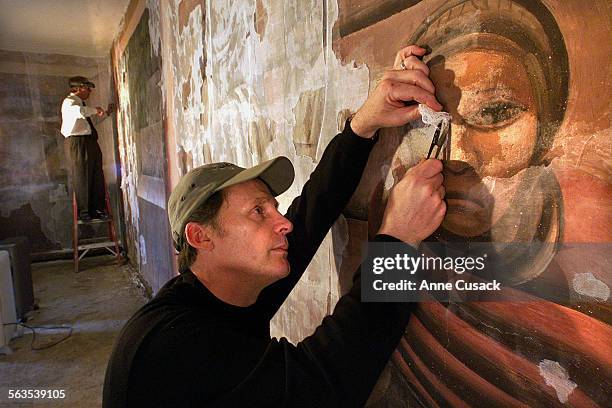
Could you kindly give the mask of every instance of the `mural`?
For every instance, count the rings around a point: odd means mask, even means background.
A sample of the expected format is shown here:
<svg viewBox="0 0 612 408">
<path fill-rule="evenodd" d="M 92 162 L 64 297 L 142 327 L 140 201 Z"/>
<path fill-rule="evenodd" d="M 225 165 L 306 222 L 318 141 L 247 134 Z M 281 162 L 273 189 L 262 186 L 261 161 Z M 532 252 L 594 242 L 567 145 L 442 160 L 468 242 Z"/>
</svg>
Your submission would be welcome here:
<svg viewBox="0 0 612 408">
<path fill-rule="evenodd" d="M 450 143 L 446 150 L 444 170 L 448 211 L 441 228 L 430 238 L 430 242 L 493 242 L 502 280 L 513 287 L 505 292 L 509 299 L 522 298 L 523 302 L 468 302 L 443 304 L 432 301 L 420 304 L 370 403 L 377 406 L 412 406 L 407 402 L 428 406 L 603 406 L 611 399 L 612 365 L 610 290 L 610 224 L 612 220 L 609 101 L 601 101 L 586 108 L 578 96 L 598 90 L 580 71 L 599 67 L 591 62 L 585 67 L 585 49 L 578 44 L 586 28 L 594 38 L 608 35 L 610 11 L 602 2 L 594 5 L 603 17 L 581 7 L 578 2 L 500 1 L 461 1 L 417 1 L 393 15 L 379 14 L 366 27 L 360 19 L 349 20 L 356 2 L 340 12 L 340 33 L 347 32 L 333 43 L 341 58 L 363 61 L 372 69 L 370 75 L 375 78 L 396 50 L 407 44 L 428 45 L 432 51 L 426 58 L 438 98 L 452 116 Z M 389 190 L 405 171 L 425 156 L 430 141 L 421 122 L 398 129 L 386 131 L 371 158 L 367 174 L 346 212 L 348 216 L 366 221 L 371 235 L 377 230 Z M 609 61 L 604 51 L 597 49 L 595 58 L 603 72 Z M 607 73 L 592 72 L 609 92 L 610 84 Z M 363 42 L 385 44 L 383 51 L 363 47 Z"/>
</svg>

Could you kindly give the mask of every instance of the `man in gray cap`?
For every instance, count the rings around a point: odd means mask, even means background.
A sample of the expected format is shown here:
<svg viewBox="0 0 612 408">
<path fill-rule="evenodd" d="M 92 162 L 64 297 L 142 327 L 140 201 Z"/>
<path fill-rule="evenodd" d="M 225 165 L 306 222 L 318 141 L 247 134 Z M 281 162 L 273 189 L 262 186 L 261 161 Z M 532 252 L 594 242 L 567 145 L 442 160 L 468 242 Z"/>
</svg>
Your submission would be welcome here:
<svg viewBox="0 0 612 408">
<path fill-rule="evenodd" d="M 280 157 L 247 169 L 228 163 L 210 164 L 194 169 L 182 178 L 170 196 L 168 210 L 174 244 L 179 253 L 180 275 L 169 281 L 154 298 L 131 318 L 120 334 L 107 368 L 103 399 L 103 407 L 267 407 L 276 406 L 299 407 L 363 406 L 405 328 L 412 308 L 405 303 L 361 303 L 361 274 L 356 274 L 352 290 L 339 300 L 332 315 L 325 318 L 315 333 L 294 346 L 285 339 L 271 339 L 269 322 L 299 280 L 325 236 L 355 190 L 381 127 L 400 126 L 418 117 L 415 105 L 406 105 L 405 101 L 417 101 L 439 111 L 427 68 L 416 56 L 422 56 L 426 50 L 413 46 L 400 51 L 400 58 L 354 117 L 329 144 L 310 178 L 284 216 L 279 212 L 276 197 L 292 184 L 294 170 L 288 158 Z M 446 211 L 440 161 L 431 159 L 412 167 L 392 190 L 380 230 L 374 241 L 404 242 L 415 246 L 438 227 Z"/>
<path fill-rule="evenodd" d="M 99 119 L 107 117 L 114 107 L 110 103 L 106 111 L 100 107 L 88 107 L 84 101 L 88 99 L 95 84 L 82 75 L 69 78 L 70 93 L 64 100 L 61 107 L 62 119 L 61 132 L 66 139 L 66 151 L 70 165 L 70 170 L 73 188 L 76 194 L 79 218 L 86 221 L 96 218 L 103 218 L 107 216 L 105 209 L 105 192 L 102 165 L 102 154 L 97 141 L 98 135 L 91 118 L 94 117 Z"/>
</svg>

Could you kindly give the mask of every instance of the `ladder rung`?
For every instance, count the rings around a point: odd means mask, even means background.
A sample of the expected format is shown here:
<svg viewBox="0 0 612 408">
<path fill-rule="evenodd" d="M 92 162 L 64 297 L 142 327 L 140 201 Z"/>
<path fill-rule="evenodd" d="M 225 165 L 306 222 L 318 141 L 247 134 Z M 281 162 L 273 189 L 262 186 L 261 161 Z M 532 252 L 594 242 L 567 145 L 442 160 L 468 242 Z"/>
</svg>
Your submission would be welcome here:
<svg viewBox="0 0 612 408">
<path fill-rule="evenodd" d="M 104 182 L 105 196 L 105 207 L 108 217 L 104 219 L 97 218 L 86 221 L 77 219 L 77 208 L 76 193 L 72 191 L 73 239 L 74 272 L 78 274 L 79 268 L 79 261 L 92 249 L 105 249 L 114 255 L 118 260 L 122 258 L 119 252 L 120 241 L 117 238 L 115 230 L 110 202 L 110 196 Z M 82 239 L 83 244 L 79 244 L 79 225 L 90 225 L 92 224 L 107 224 L 109 236 L 104 237 L 98 237 Z"/>
<path fill-rule="evenodd" d="M 110 217 L 106 219 L 93 219 L 89 221 L 79 220 L 78 219 L 78 223 L 79 225 L 86 224 L 95 224 L 112 222 L 113 221 Z"/>
<path fill-rule="evenodd" d="M 108 236 L 95 236 L 97 237 L 92 237 L 79 239 L 79 244 L 82 245 L 86 244 L 99 243 L 109 241 L 112 239 Z"/>
<path fill-rule="evenodd" d="M 78 245 L 78 250 L 92 249 L 99 248 L 111 247 L 115 247 L 115 242 L 113 241 L 106 241 L 104 242 L 100 242 L 88 244 Z"/>
</svg>

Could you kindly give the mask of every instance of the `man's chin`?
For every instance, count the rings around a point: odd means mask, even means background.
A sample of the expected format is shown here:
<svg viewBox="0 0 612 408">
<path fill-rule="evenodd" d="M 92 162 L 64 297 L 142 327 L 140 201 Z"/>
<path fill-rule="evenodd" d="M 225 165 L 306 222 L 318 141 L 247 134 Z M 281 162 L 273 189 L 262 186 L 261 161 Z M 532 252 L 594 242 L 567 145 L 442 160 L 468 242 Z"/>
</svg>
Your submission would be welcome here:
<svg viewBox="0 0 612 408">
<path fill-rule="evenodd" d="M 288 262 L 286 260 L 286 264 L 284 267 L 280 268 L 280 278 L 283 278 L 289 275 L 290 271 L 290 266 Z"/>
<path fill-rule="evenodd" d="M 278 279 L 281 279 L 289 275 L 290 269 L 290 265 L 286 257 L 281 259 L 276 259 L 268 264 L 267 273 L 268 276 L 275 277 Z"/>
</svg>

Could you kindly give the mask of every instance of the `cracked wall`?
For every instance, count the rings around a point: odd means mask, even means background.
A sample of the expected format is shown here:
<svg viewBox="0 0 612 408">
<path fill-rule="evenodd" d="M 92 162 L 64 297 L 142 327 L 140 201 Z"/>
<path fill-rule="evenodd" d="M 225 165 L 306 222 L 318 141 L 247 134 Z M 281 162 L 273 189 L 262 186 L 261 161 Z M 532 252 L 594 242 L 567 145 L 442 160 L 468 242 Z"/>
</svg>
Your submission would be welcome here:
<svg viewBox="0 0 612 408">
<path fill-rule="evenodd" d="M 72 211 L 68 185 L 68 171 L 64 149 L 64 137 L 60 134 L 61 118 L 60 106 L 68 92 L 68 78 L 77 75 L 87 76 L 97 84 L 89 102 L 95 105 L 106 106 L 110 99 L 109 72 L 108 59 L 51 54 L 41 54 L 0 51 L 0 172 L 2 191 L 0 202 L 0 239 L 15 236 L 26 236 L 30 241 L 33 252 L 42 254 L 72 248 Z M 108 119 L 97 126 L 103 157 L 107 183 L 116 187 L 116 172 L 112 124 Z M 112 198 L 116 203 L 116 195 L 113 191 Z"/>
</svg>

